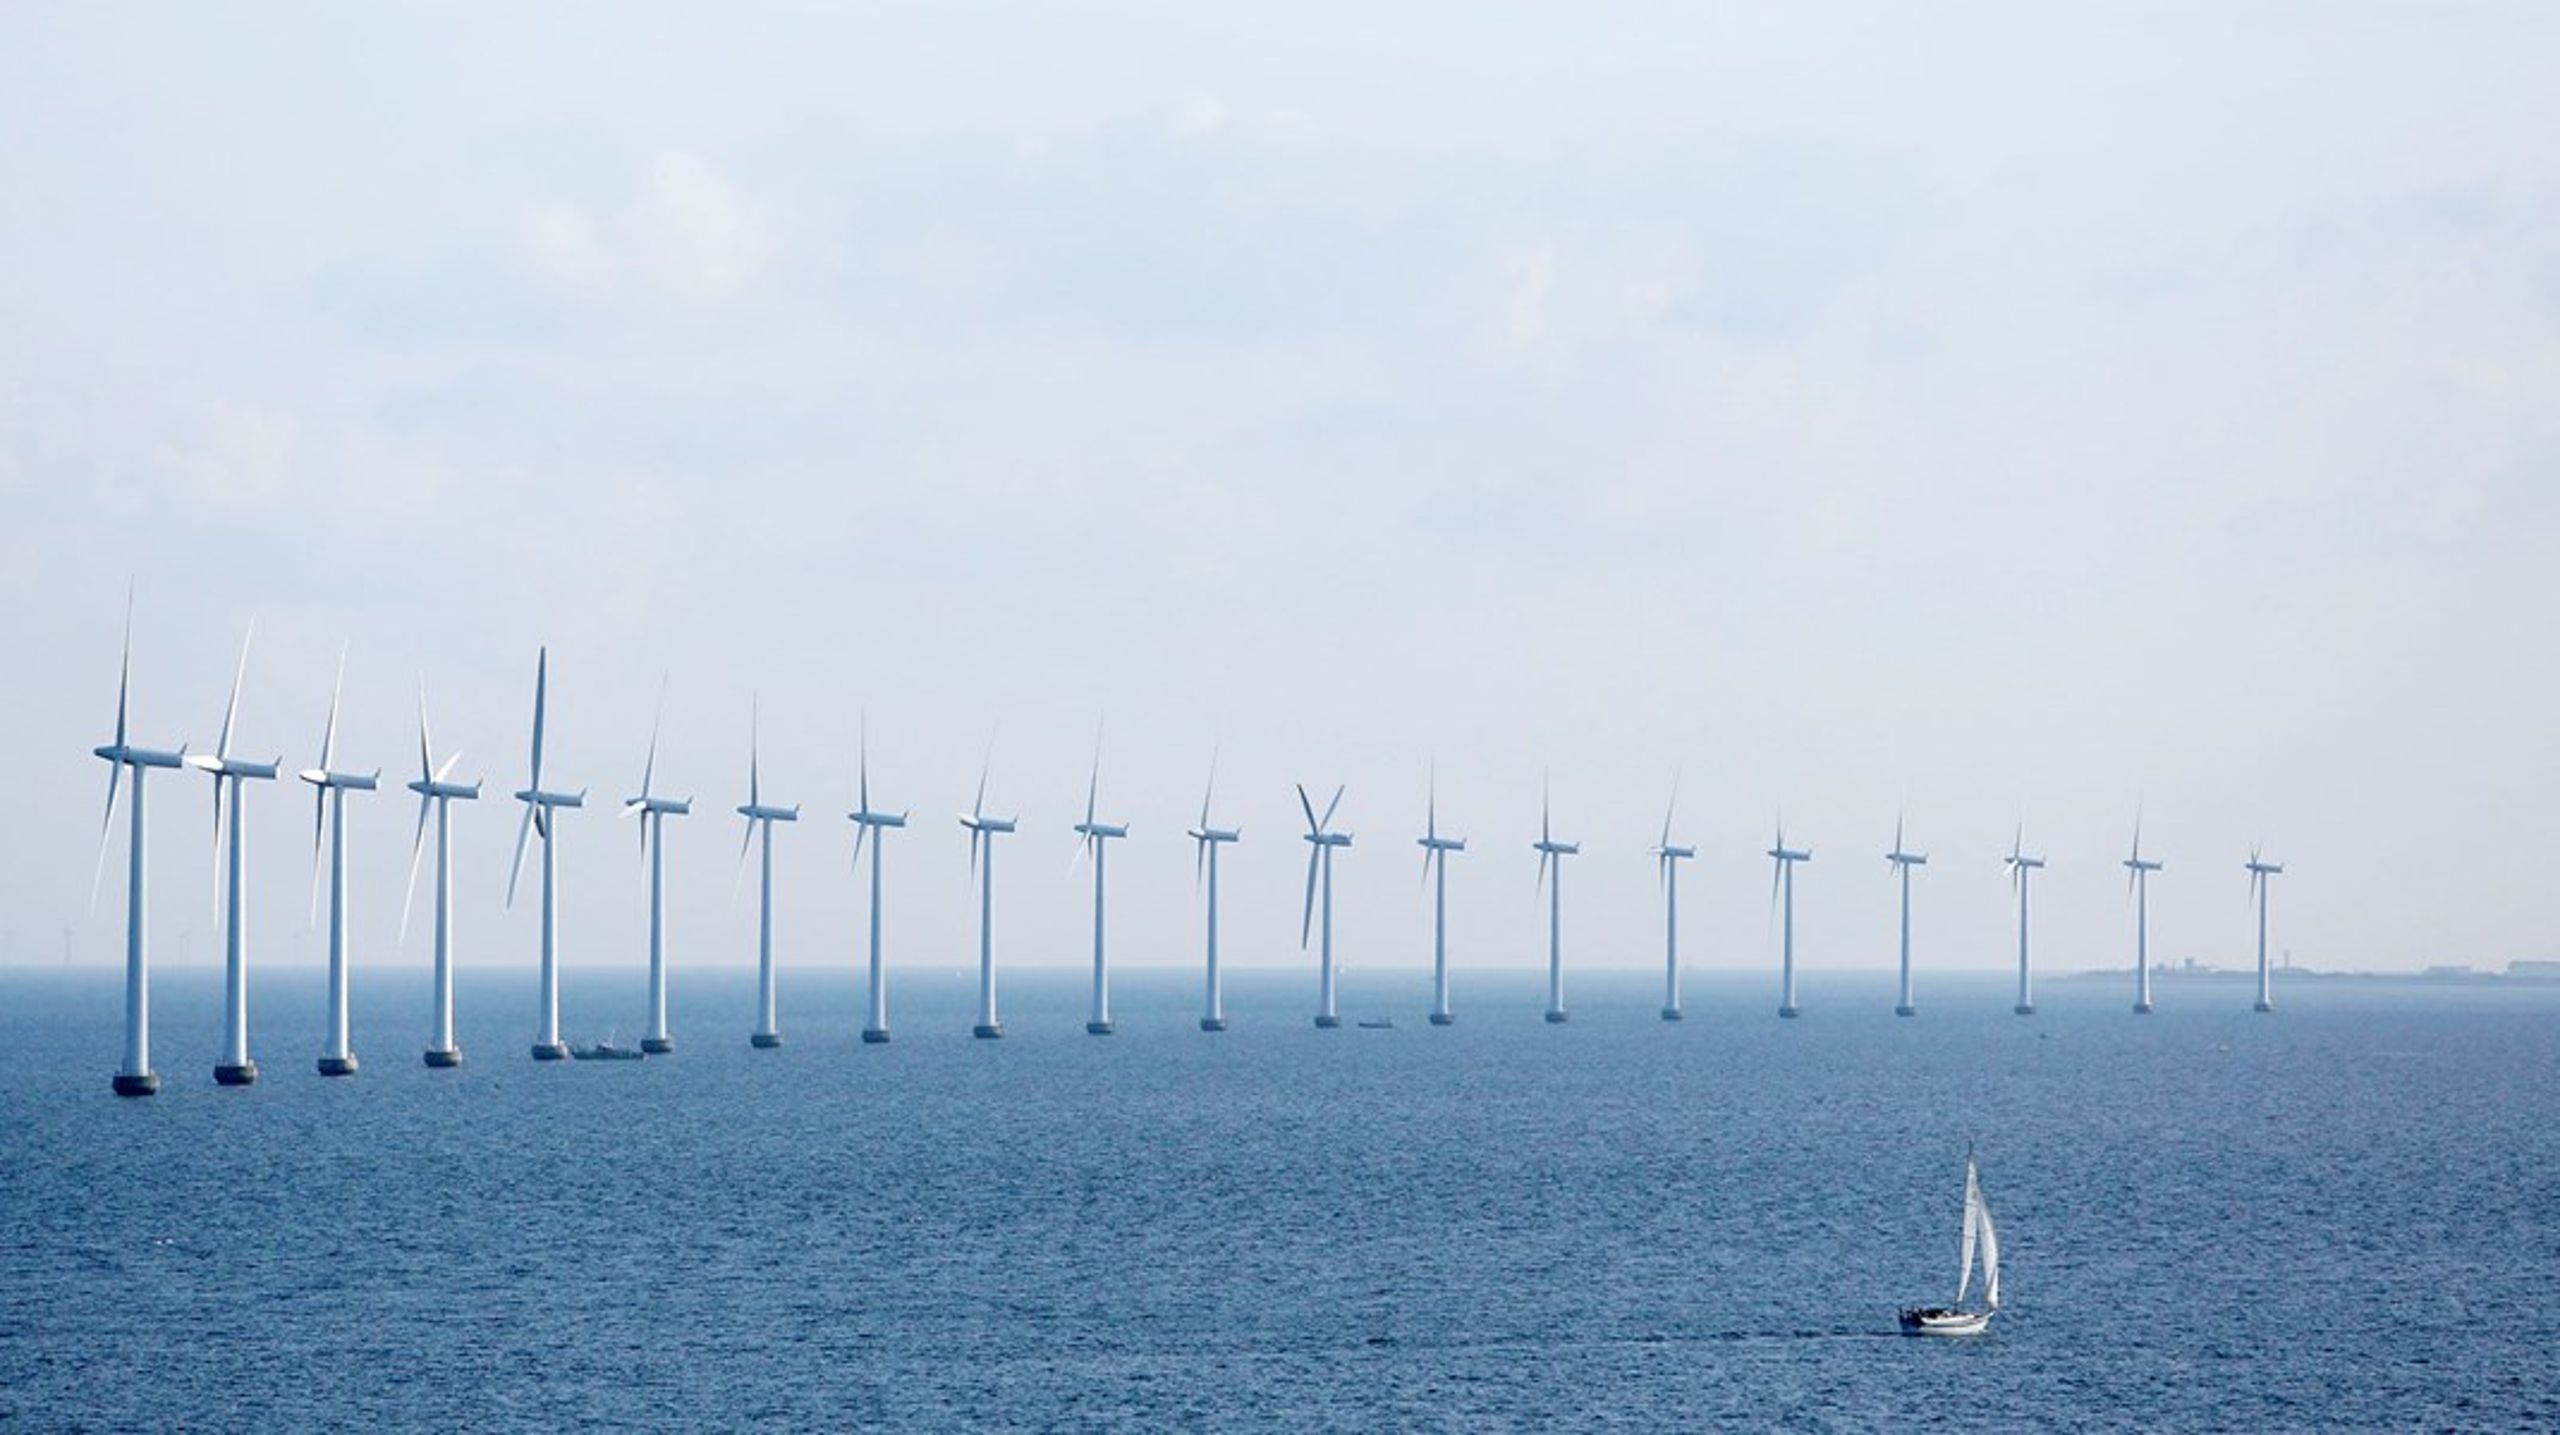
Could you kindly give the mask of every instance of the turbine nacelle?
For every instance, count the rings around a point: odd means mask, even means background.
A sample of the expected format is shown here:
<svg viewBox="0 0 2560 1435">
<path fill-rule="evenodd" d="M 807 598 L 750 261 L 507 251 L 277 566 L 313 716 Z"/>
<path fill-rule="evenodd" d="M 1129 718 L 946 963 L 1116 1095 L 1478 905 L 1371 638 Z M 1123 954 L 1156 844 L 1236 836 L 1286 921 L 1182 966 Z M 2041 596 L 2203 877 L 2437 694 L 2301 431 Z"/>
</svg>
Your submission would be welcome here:
<svg viewBox="0 0 2560 1435">
<path fill-rule="evenodd" d="M 2284 865 L 2267 863 L 2254 858 L 2245 864 L 2247 870 L 2260 877 L 2284 873 Z"/>
<path fill-rule="evenodd" d="M 1316 846 L 1347 848 L 1353 844 L 1353 836 L 1347 833 L 1313 832 L 1302 835 L 1302 839 Z"/>
<path fill-rule="evenodd" d="M 175 751 L 146 749 L 118 743 L 92 749 L 95 755 L 110 762 L 136 767 L 175 768 L 192 765 L 184 746 Z"/>
<path fill-rule="evenodd" d="M 983 834 L 1011 833 L 1017 830 L 1017 818 L 995 818 L 974 814 L 961 814 L 958 819 L 964 827 Z"/>
<path fill-rule="evenodd" d="M 184 757 L 184 765 L 219 777 L 272 780 L 280 775 L 282 761 L 281 757 L 265 764 L 213 754 L 191 754 Z M 107 751 L 101 748 L 98 755 L 105 756 Z"/>
<path fill-rule="evenodd" d="M 583 789 L 575 794 L 552 792 L 529 788 L 513 793 L 514 799 L 536 808 L 578 808 L 583 806 L 587 794 Z"/>
<path fill-rule="evenodd" d="M 1666 861 L 1672 861 L 1694 859 L 1696 855 L 1695 847 L 1673 846 L 1665 844 L 1652 849 L 1654 855 Z"/>
<path fill-rule="evenodd" d="M 1199 827 L 1187 829 L 1186 835 L 1197 842 L 1216 843 L 1231 843 L 1240 841 L 1240 831 Z"/>
<path fill-rule="evenodd" d="M 1079 834 L 1091 839 L 1107 839 L 1126 838 L 1129 830 L 1126 824 L 1114 825 L 1087 821 L 1074 824 L 1073 830 Z"/>
<path fill-rule="evenodd" d="M 2032 857 L 2014 854 L 2003 859 L 2006 864 L 2014 869 L 2034 870 L 2044 868 L 2047 864 L 2043 857 Z"/>
<path fill-rule="evenodd" d="M 848 814 L 849 820 L 866 827 L 883 828 L 902 828 L 907 825 L 908 813 L 887 813 L 859 810 Z"/>
<path fill-rule="evenodd" d="M 1780 863 L 1804 862 L 1812 860 L 1814 855 L 1810 849 L 1791 849 L 1782 845 L 1771 848 L 1766 854 Z"/>
<path fill-rule="evenodd" d="M 1534 850 L 1550 856 L 1575 855 L 1580 851 L 1579 844 L 1549 840 L 1541 840 L 1532 844 Z"/>
<path fill-rule="evenodd" d="M 799 808 L 795 806 L 788 808 L 751 802 L 735 808 L 736 813 L 752 821 L 797 821 L 799 816 Z"/>
<path fill-rule="evenodd" d="M 2120 864 L 2130 871 L 2144 873 L 2156 872 L 2164 869 L 2164 863 L 2157 860 L 2130 858 Z"/>
<path fill-rule="evenodd" d="M 299 771 L 296 775 L 300 780 L 320 788 L 337 788 L 355 790 L 375 790 L 379 784 L 379 769 L 370 774 L 333 771 L 316 768 Z"/>
<path fill-rule="evenodd" d="M 1435 836 L 1426 836 L 1417 839 L 1417 845 L 1434 852 L 1462 852 L 1466 850 L 1466 838 L 1446 838 Z"/>
<path fill-rule="evenodd" d="M 1911 866 L 1926 865 L 1929 859 L 1926 853 L 1909 853 L 1898 850 L 1886 854 L 1885 860 L 1898 866 Z"/>
<path fill-rule="evenodd" d="M 643 795 L 625 799 L 623 811 L 625 816 L 648 815 L 689 815 L 691 810 L 691 799 L 677 799 Z"/>
</svg>

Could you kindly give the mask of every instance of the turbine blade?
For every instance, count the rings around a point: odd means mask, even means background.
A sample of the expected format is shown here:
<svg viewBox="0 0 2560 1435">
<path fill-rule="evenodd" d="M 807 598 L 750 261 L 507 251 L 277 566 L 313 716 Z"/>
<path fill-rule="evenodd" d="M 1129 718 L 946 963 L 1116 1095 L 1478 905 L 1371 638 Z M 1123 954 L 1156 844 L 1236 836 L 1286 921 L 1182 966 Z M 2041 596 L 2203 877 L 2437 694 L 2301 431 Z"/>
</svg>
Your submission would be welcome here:
<svg viewBox="0 0 2560 1435">
<path fill-rule="evenodd" d="M 90 908 L 93 912 L 102 883 L 104 861 L 111 836 L 123 763 L 119 761 L 111 763 L 110 781 L 94 870 Z M 119 725 L 118 746 L 123 745 L 122 724 L 120 720 Z"/>
<path fill-rule="evenodd" d="M 1205 837 L 1195 838 L 1195 891 L 1199 890 L 1205 881 L 1205 865 L 1209 841 Z M 1205 817 L 1200 831 L 1206 831 Z"/>
<path fill-rule="evenodd" d="M 1094 823 L 1098 797 L 1099 759 L 1102 739 L 1101 727 L 1098 721 L 1094 755 L 1090 771 L 1087 807 L 1085 811 L 1085 823 L 1089 826 Z"/>
<path fill-rule="evenodd" d="M 870 811 L 867 783 L 867 707 L 861 712 L 858 742 L 858 809 L 866 814 Z M 860 849 L 860 837 L 858 833 L 856 852 L 858 858 Z"/>
<path fill-rule="evenodd" d="M 547 645 L 538 651 L 537 686 L 531 744 L 529 788 L 540 792 L 543 758 L 543 749 L 547 696 Z"/>
<path fill-rule="evenodd" d="M 244 641 L 216 750 L 217 758 L 228 758 L 250 645 L 254 635 L 254 617 Z"/>
<path fill-rule="evenodd" d="M 433 780 L 441 782 L 447 780 L 458 765 L 461 752 L 458 750 L 446 758 L 433 775 Z"/>
<path fill-rule="evenodd" d="M 1669 840 L 1680 784 L 1680 775 L 1675 771 L 1675 778 L 1667 805 L 1659 846 L 1665 848 L 1669 847 Z"/>
<path fill-rule="evenodd" d="M 1426 838 L 1436 839 L 1436 754 L 1431 761 L 1428 775 L 1426 817 Z M 1426 856 L 1425 868 L 1427 874 L 1429 862 Z"/>
<path fill-rule="evenodd" d="M 408 878 L 395 945 L 405 945 L 405 937 L 414 900 L 414 894 L 423 853 L 423 839 L 434 798 L 422 796 L 413 843 L 412 861 Z"/>
<path fill-rule="evenodd" d="M 1533 889 L 1537 894 L 1543 894 L 1545 887 L 1548 866 L 1553 854 L 1543 848 L 1540 851 L 1536 880 Z"/>
<path fill-rule="evenodd" d="M 1301 950 L 1305 949 L 1311 934 L 1315 905 L 1318 872 L 1317 868 L 1323 852 L 1322 846 L 1311 846 L 1307 874 L 1304 913 L 1302 921 Z"/>
<path fill-rule="evenodd" d="M 1295 787 L 1309 826 L 1310 835 L 1322 835 L 1322 826 L 1318 820 L 1307 793 L 1301 783 Z"/>
<path fill-rule="evenodd" d="M 129 582 L 128 605 L 123 635 L 114 744 L 120 750 L 128 743 L 128 713 L 131 635 L 133 623 L 134 601 L 133 587 Z"/>
<path fill-rule="evenodd" d="M 970 830 L 969 859 L 969 874 L 972 881 L 976 878 L 978 867 L 979 845 L 985 835 L 982 829 L 972 826 Z"/>
<path fill-rule="evenodd" d="M 760 806 L 760 720 L 759 701 L 751 697 L 751 743 L 750 806 Z"/>
<path fill-rule="evenodd" d="M 1199 827 L 1203 830 L 1208 830 L 1211 806 L 1217 772 L 1220 744 L 1213 742 L 1213 753 L 1201 808 Z"/>
<path fill-rule="evenodd" d="M 1323 815 L 1322 826 L 1329 831 L 1331 821 L 1344 794 L 1344 787 L 1338 786 Z"/>
<path fill-rule="evenodd" d="M 511 909 L 519 882 L 528 840 L 531 835 L 537 804 L 527 803 L 516 842 L 505 904 Z"/>
<path fill-rule="evenodd" d="M 644 765 L 644 772 L 641 795 L 644 800 L 653 795 L 654 760 L 662 726 L 664 698 L 668 680 L 662 673 L 662 685 L 653 716 L 652 727 Z"/>
<path fill-rule="evenodd" d="M 421 781 L 434 781 L 435 777 L 423 674 L 421 674 L 419 685 L 419 748 Z"/>
<path fill-rule="evenodd" d="M 987 751 L 982 761 L 981 775 L 972 809 L 972 817 L 983 817 L 983 801 L 991 767 L 992 749 L 994 738 L 991 732 Z"/>
<path fill-rule="evenodd" d="M 747 856 L 755 838 L 757 822 L 753 819 L 748 819 L 745 824 L 737 867 L 733 876 L 733 883 L 730 900 L 733 905 L 741 889 Z"/>
<path fill-rule="evenodd" d="M 335 729 L 343 690 L 343 680 L 347 657 L 347 648 L 342 646 L 341 658 L 333 691 L 319 764 L 320 770 L 324 773 L 332 771 Z"/>
<path fill-rule="evenodd" d="M 309 922 L 316 926 L 320 888 L 322 839 L 325 828 L 330 788 L 324 784 L 315 788 L 315 817 L 312 879 Z"/>
<path fill-rule="evenodd" d="M 225 778 L 218 772 L 214 775 L 213 788 L 212 909 L 218 919 L 222 911 L 223 895 L 223 843 L 226 827 L 226 816 L 223 799 Z"/>
<path fill-rule="evenodd" d="M 856 841 L 852 850 L 852 859 L 854 867 L 858 870 L 865 842 L 869 829 L 869 823 L 858 822 Z"/>
</svg>

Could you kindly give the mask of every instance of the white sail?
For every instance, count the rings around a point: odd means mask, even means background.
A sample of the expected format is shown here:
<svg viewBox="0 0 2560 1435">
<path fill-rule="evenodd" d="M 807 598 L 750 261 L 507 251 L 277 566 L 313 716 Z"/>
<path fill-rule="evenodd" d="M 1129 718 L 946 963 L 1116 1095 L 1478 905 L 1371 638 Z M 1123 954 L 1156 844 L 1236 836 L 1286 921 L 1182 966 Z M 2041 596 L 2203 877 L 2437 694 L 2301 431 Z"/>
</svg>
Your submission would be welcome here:
<svg viewBox="0 0 2560 1435">
<path fill-rule="evenodd" d="M 1986 1303 L 1988 1309 L 1996 1311 L 2000 1303 L 1998 1237 L 1986 1202 L 1979 1201 L 1978 1195 L 1975 1204 L 1979 1224 Z"/>
<path fill-rule="evenodd" d="M 1984 1223 L 1982 1202 L 1975 1167 L 1969 1155 L 1966 1173 L 1961 1237 L 1960 1280 L 1954 1304 L 1961 1308 L 1970 1285 L 1976 1248 L 1977 1226 Z"/>
</svg>

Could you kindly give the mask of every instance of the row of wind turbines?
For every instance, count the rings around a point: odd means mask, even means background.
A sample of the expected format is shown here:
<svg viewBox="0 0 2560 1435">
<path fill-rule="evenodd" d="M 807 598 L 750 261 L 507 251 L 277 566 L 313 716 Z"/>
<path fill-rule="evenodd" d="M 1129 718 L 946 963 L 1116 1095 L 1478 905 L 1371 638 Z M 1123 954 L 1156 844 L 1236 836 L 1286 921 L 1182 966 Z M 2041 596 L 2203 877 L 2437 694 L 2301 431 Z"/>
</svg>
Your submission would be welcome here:
<svg viewBox="0 0 2560 1435">
<path fill-rule="evenodd" d="M 113 742 L 93 750 L 112 766 L 96 876 L 101 880 L 123 774 L 130 769 L 125 1052 L 113 1086 L 118 1095 L 153 1095 L 161 1083 L 150 1063 L 144 790 L 149 771 L 190 767 L 213 777 L 218 888 L 225 926 L 225 1035 L 217 1083 L 246 1086 L 259 1076 L 248 1038 L 243 785 L 278 779 L 283 761 L 255 762 L 232 751 L 251 638 L 245 642 L 213 753 L 141 748 L 129 739 L 131 613 L 129 605 Z M 450 804 L 480 798 L 481 783 L 454 780 L 459 753 L 437 759 L 421 684 L 417 778 L 405 784 L 420 802 L 400 930 L 404 941 L 430 827 L 434 830 L 432 1036 L 423 1058 L 431 1068 L 460 1066 L 463 1052 L 455 1039 Z M 350 1028 L 344 804 L 348 793 L 378 790 L 381 774 L 337 767 L 336 726 L 346 667 L 342 655 L 317 765 L 295 774 L 315 790 L 313 919 L 317 919 L 321 851 L 326 848 L 329 901 L 329 1028 L 318 1071 L 334 1077 L 357 1072 Z M 538 654 L 527 785 L 512 795 L 523 806 L 506 894 L 512 907 L 534 839 L 541 846 L 539 1007 L 533 1059 L 554 1062 L 571 1054 L 560 1033 L 556 851 L 561 812 L 584 807 L 587 793 L 544 784 L 548 649 Z M 653 787 L 659 724 L 654 720 L 640 788 L 620 809 L 635 824 L 648 881 L 649 1013 L 644 1052 L 671 1053 L 664 926 L 664 820 L 691 814 L 691 800 L 664 796 Z M 760 784 L 760 715 L 751 718 L 750 772 L 738 873 L 752 850 L 759 863 L 758 1018 L 750 1042 L 763 1050 L 781 1046 L 774 954 L 772 855 L 775 824 L 797 822 L 801 809 L 766 801 Z M 1344 793 L 1339 787 L 1320 812 L 1303 786 L 1297 788 L 1309 851 L 1300 945 L 1318 949 L 1318 1028 L 1341 1025 L 1333 944 L 1333 864 L 1354 837 L 1334 824 Z M 888 1042 L 890 1027 L 881 935 L 884 836 L 907 825 L 909 814 L 875 808 L 868 786 L 867 731 L 860 748 L 853 857 L 859 871 L 868 848 L 868 998 L 864 1042 Z M 969 812 L 958 819 L 969 834 L 971 875 L 978 889 L 979 983 L 974 1036 L 999 1039 L 993 918 L 995 838 L 1017 831 L 1017 818 L 990 815 L 986 802 L 992 747 Z M 1099 819 L 1099 742 L 1082 820 L 1073 826 L 1093 874 L 1093 968 L 1088 1033 L 1113 1033 L 1106 934 L 1107 852 L 1130 827 Z M 1188 829 L 1206 910 L 1204 1032 L 1227 1029 L 1219 956 L 1218 882 L 1220 850 L 1241 840 L 1240 830 L 1214 824 L 1215 754 L 1197 823 Z M 1433 908 L 1432 1025 L 1454 1024 L 1447 945 L 1447 860 L 1468 845 L 1438 828 L 1434 773 L 1420 845 Z M 1548 907 L 1547 1022 L 1565 1023 L 1562 896 L 1563 864 L 1581 845 L 1554 837 L 1550 805 L 1542 799 L 1537 880 Z M 1664 1021 L 1681 1020 L 1677 866 L 1697 849 L 1672 842 L 1676 786 L 1653 855 L 1665 904 Z M 1794 869 L 1814 858 L 1811 848 L 1789 846 L 1782 823 L 1771 849 L 1773 914 L 1781 918 L 1781 1018 L 1799 1017 L 1793 945 Z M 1907 850 L 1899 818 L 1889 862 L 1901 890 L 1898 1016 L 1914 1016 L 1910 878 L 1929 856 Z M 2019 930 L 2018 1015 L 2033 1014 L 2029 908 L 2030 880 L 2046 861 L 2023 850 L 2023 825 L 2005 861 L 2016 893 Z M 2142 856 L 2139 819 L 2125 869 L 2136 912 L 2136 1013 L 2153 1011 L 2147 950 L 2147 882 L 2164 864 Z M 2272 1011 L 2266 936 L 2267 879 L 2284 870 L 2253 851 L 2246 865 L 2257 912 L 2259 1012 Z"/>
</svg>

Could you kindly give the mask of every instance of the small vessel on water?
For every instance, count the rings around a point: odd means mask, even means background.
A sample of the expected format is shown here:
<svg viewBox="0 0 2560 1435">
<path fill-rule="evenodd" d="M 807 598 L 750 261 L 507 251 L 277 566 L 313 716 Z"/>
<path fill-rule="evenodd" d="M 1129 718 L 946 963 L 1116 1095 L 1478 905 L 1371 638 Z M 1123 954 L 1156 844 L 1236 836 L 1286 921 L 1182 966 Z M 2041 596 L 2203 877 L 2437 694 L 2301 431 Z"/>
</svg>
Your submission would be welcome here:
<svg viewBox="0 0 2560 1435">
<path fill-rule="evenodd" d="M 1359 1029 L 1376 1030 L 1390 1030 L 1394 1028 L 1394 1021 L 1388 1017 L 1382 1016 L 1376 1018 L 1359 1020 L 1356 1024 Z"/>
<path fill-rule="evenodd" d="M 572 1058 L 579 1061 L 635 1061 L 645 1059 L 645 1052 L 639 1049 L 619 1045 L 614 1039 L 609 1039 L 589 1045 L 574 1046 L 571 1051 Z"/>
<path fill-rule="evenodd" d="M 1904 1334 L 1924 1336 L 1968 1336 L 1984 1333 L 1999 1304 L 1999 1250 L 1997 1233 L 1981 1189 L 1972 1153 L 1968 1151 L 1965 1172 L 1959 1287 L 1951 1307 L 1922 1306 L 1905 1308 L 1899 1314 L 1900 1327 Z M 1978 1249 L 1981 1261 L 1984 1305 L 1979 1309 L 1964 1308 Z"/>
</svg>

